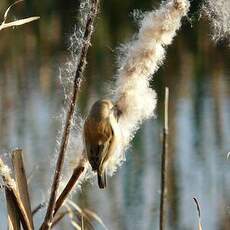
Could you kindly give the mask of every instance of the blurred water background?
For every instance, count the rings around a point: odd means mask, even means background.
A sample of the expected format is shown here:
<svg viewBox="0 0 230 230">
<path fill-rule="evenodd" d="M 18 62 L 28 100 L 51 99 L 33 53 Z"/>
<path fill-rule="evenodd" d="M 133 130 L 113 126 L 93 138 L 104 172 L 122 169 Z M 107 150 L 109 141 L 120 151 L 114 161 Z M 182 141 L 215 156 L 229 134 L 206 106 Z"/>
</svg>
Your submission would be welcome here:
<svg viewBox="0 0 230 230">
<path fill-rule="evenodd" d="M 170 86 L 170 120 L 168 182 L 167 229 L 174 230 L 197 229 L 197 214 L 192 198 L 196 197 L 200 201 L 203 227 L 209 230 L 230 230 L 230 160 L 227 160 L 227 154 L 230 150 L 230 48 L 223 42 L 216 45 L 210 39 L 210 29 L 205 18 L 197 22 L 194 13 L 192 18 L 184 20 L 184 26 L 179 32 L 173 43 L 167 50 L 167 57 L 164 64 L 156 74 L 151 86 L 156 90 L 159 99 L 155 118 L 144 123 L 138 132 L 126 156 L 126 161 L 116 174 L 109 181 L 108 189 L 102 191 L 94 184 L 87 183 L 73 198 L 80 207 L 92 210 L 100 216 L 108 228 L 113 230 L 158 229 L 160 190 L 160 174 L 163 118 L 163 102 L 164 86 Z M 62 108 L 64 95 L 59 79 L 59 69 L 68 57 L 68 39 L 77 21 L 79 1 L 62 0 L 37 1 L 27 0 L 25 4 L 18 5 L 10 13 L 10 19 L 39 15 L 41 20 L 18 28 L 1 31 L 0 44 L 0 143 L 1 155 L 7 161 L 7 152 L 16 147 L 22 148 L 25 153 L 26 170 L 29 177 L 32 204 L 33 208 L 40 202 L 47 199 L 48 189 L 51 183 L 51 168 L 54 163 L 55 138 L 60 125 L 58 116 Z M 91 103 L 104 95 L 108 84 L 113 84 L 113 77 L 116 71 L 116 49 L 118 45 L 129 40 L 137 28 L 130 14 L 134 9 L 148 10 L 158 6 L 159 2 L 151 0 L 111 0 L 102 2 L 92 45 L 89 52 L 87 69 L 78 104 L 79 111 L 84 117 Z M 0 194 L 0 229 L 7 229 L 4 190 Z M 67 217 L 57 229 L 72 229 Z M 1 16 L 11 1 L 0 0 Z M 35 216 L 37 227 L 42 222 L 44 210 Z"/>
</svg>

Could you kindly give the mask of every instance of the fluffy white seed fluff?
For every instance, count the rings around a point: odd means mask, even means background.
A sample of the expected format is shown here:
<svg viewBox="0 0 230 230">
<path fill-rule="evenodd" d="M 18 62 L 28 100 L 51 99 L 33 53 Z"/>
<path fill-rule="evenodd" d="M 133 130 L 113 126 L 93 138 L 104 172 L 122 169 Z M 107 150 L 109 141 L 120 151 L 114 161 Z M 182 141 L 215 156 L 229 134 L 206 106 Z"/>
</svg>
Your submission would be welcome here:
<svg viewBox="0 0 230 230">
<path fill-rule="evenodd" d="M 153 116 L 157 101 L 155 91 L 150 88 L 149 83 L 152 77 L 164 60 L 165 54 L 165 47 L 171 43 L 175 35 L 181 24 L 181 18 L 186 15 L 189 7 L 189 2 L 186 0 L 172 0 L 162 4 L 158 10 L 146 13 L 139 25 L 140 25 L 136 40 L 126 45 L 125 52 L 126 54 L 120 60 L 115 91 L 114 95 L 118 105 L 122 112 L 122 115 L 119 121 L 119 124 L 122 135 L 122 142 L 119 150 L 111 161 L 109 169 L 111 174 L 114 172 L 124 158 L 124 152 L 127 147 L 134 136 L 141 123 L 145 120 Z"/>
<path fill-rule="evenodd" d="M 12 178 L 11 175 L 11 171 L 9 167 L 0 159 L 0 175 L 3 179 L 4 185 L 10 188 L 14 188 L 16 187 L 16 183 L 15 182 Z"/>
<path fill-rule="evenodd" d="M 212 26 L 212 31 L 213 39 L 216 41 L 220 40 L 225 39 L 230 42 L 230 0 L 205 0 L 203 7 L 203 9 L 210 21 Z"/>
</svg>

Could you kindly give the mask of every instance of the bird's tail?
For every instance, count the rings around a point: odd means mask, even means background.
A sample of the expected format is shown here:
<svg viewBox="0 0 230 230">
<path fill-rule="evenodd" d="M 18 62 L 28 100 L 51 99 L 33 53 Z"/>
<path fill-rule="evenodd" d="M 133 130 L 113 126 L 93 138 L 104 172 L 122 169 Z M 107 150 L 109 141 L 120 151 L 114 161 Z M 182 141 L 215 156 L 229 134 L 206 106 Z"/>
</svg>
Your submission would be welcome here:
<svg viewBox="0 0 230 230">
<path fill-rule="evenodd" d="M 103 172 L 105 173 L 102 173 L 98 171 L 97 173 L 98 179 L 98 184 L 100 189 L 104 189 L 106 186 L 107 180 L 106 175 L 106 171 Z"/>
</svg>

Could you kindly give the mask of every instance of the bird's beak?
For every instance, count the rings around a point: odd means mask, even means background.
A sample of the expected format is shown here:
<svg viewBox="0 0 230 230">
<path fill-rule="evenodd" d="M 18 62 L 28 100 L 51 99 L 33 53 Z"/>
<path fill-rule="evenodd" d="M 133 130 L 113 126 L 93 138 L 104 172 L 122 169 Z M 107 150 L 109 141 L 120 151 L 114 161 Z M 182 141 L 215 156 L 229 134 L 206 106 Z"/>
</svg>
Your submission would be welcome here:
<svg viewBox="0 0 230 230">
<path fill-rule="evenodd" d="M 112 109 L 114 115 L 118 123 L 120 117 L 122 113 L 120 109 L 119 109 L 117 105 L 114 105 Z"/>
</svg>

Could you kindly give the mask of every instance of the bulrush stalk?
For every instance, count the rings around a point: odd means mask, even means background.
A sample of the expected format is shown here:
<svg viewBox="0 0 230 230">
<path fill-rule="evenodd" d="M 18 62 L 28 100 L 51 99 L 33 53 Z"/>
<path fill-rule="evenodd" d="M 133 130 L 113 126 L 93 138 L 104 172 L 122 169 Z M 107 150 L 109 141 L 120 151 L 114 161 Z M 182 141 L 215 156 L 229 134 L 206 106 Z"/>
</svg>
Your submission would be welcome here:
<svg viewBox="0 0 230 230">
<path fill-rule="evenodd" d="M 46 230 L 51 228 L 55 205 L 56 199 L 61 177 L 64 160 L 65 155 L 68 143 L 74 115 L 77 99 L 78 94 L 82 79 L 82 77 L 86 64 L 86 57 L 88 49 L 90 45 L 91 36 L 93 31 L 93 26 L 94 20 L 97 14 L 99 0 L 91 0 L 91 10 L 88 15 L 85 28 L 82 47 L 78 62 L 76 71 L 75 75 L 73 79 L 72 91 L 70 97 L 69 107 L 67 113 L 61 140 L 61 144 L 60 147 L 54 175 L 53 184 L 52 184 L 50 197 L 46 214 L 44 221 L 41 227 L 42 230 Z"/>
</svg>

